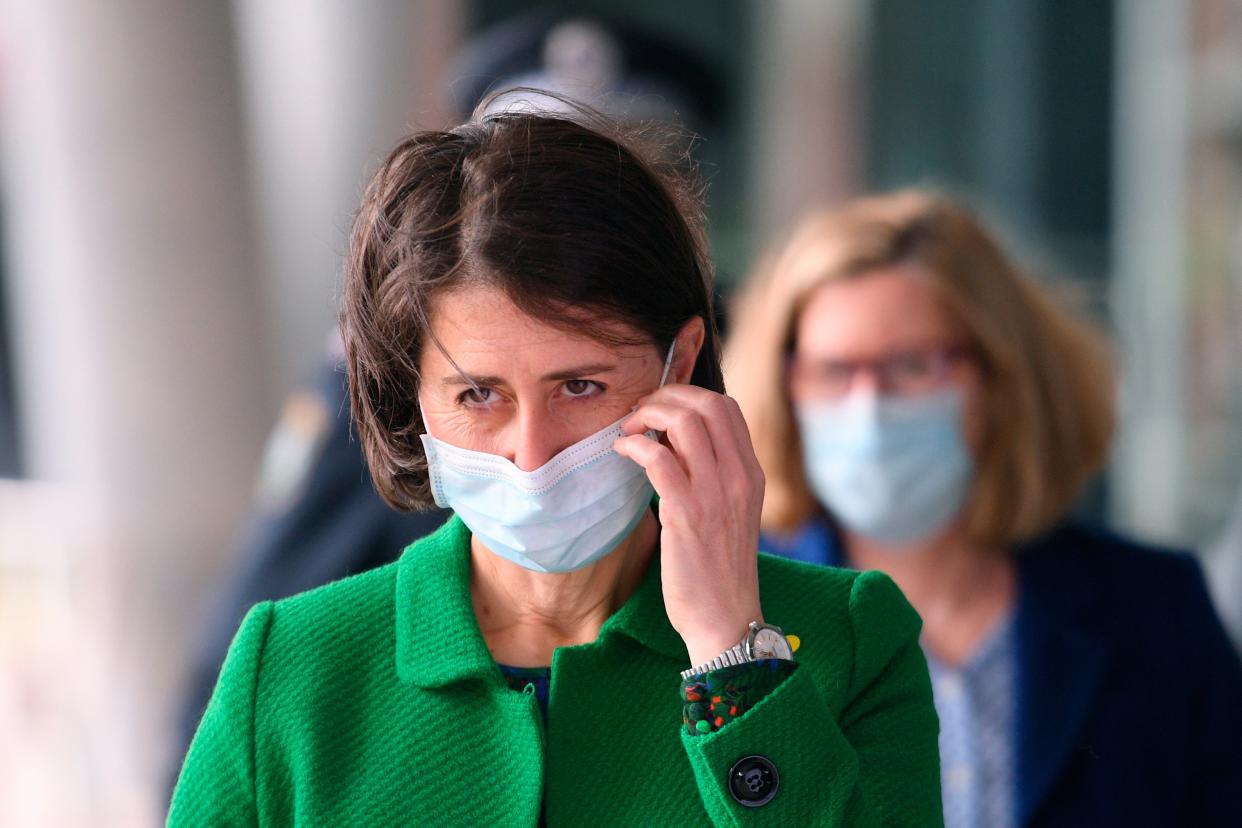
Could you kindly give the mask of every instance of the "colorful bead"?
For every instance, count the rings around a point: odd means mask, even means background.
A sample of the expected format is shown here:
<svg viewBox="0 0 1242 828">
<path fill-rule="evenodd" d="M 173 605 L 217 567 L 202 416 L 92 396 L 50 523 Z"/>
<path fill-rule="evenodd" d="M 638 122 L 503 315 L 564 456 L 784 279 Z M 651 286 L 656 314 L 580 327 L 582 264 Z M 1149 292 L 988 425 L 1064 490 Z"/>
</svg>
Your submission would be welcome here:
<svg viewBox="0 0 1242 828">
<path fill-rule="evenodd" d="M 797 666 L 792 662 L 775 658 L 722 668 L 684 681 L 681 690 L 683 701 L 683 723 L 690 736 L 702 735 L 720 729 L 741 716 L 786 679 Z"/>
</svg>

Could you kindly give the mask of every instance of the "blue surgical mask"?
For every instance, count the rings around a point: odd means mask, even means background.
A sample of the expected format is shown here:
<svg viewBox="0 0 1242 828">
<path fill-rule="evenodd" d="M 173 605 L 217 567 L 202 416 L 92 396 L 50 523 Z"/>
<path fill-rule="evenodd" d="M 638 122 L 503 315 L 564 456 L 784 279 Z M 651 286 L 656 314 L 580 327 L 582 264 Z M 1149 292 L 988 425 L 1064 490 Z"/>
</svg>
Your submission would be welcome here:
<svg viewBox="0 0 1242 828">
<path fill-rule="evenodd" d="M 637 526 L 649 506 L 654 492 L 643 468 L 612 450 L 613 442 L 622 435 L 623 418 L 560 452 L 537 470 L 523 471 L 505 457 L 450 445 L 427 434 L 421 435 L 427 459 L 431 486 L 436 505 L 453 510 L 488 550 L 528 569 L 540 572 L 569 572 L 588 565 L 614 550 Z M 663 386 L 670 370 L 673 352 L 670 346 L 659 385 Z"/>
<path fill-rule="evenodd" d="M 956 388 L 930 395 L 914 397 L 855 395 L 833 403 L 799 403 L 795 412 L 801 439 L 804 469 L 812 492 L 846 530 L 885 546 L 900 545 L 927 538 L 945 529 L 962 510 L 973 478 L 973 462 L 963 435 L 963 394 Z"/>
</svg>

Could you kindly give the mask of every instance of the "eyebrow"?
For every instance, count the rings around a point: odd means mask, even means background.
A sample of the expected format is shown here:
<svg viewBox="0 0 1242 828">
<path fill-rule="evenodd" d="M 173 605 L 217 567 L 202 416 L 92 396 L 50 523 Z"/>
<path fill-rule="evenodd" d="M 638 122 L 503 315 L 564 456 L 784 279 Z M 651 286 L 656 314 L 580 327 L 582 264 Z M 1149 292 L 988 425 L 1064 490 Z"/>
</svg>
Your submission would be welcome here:
<svg viewBox="0 0 1242 828">
<path fill-rule="evenodd" d="M 618 365 L 607 363 L 592 363 L 545 374 L 540 381 L 556 381 L 580 378 L 587 376 L 612 372 L 618 370 Z M 500 376 L 474 376 L 459 374 L 445 377 L 441 380 L 441 385 L 445 386 L 466 385 L 476 384 L 480 386 L 488 386 L 503 385 L 506 381 Z"/>
</svg>

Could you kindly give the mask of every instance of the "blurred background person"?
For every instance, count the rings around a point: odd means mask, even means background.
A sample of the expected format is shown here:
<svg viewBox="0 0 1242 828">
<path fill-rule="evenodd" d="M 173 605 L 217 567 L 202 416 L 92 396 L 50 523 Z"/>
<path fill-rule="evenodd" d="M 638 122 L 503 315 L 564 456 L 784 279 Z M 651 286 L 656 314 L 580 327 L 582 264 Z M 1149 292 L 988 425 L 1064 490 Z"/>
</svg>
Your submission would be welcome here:
<svg viewBox="0 0 1242 828">
<path fill-rule="evenodd" d="M 1105 341 L 1021 274 L 974 218 L 949 200 L 918 190 L 854 201 L 836 211 L 811 214 L 760 268 L 736 307 L 726 378 L 750 425 L 767 479 L 763 548 L 801 560 L 887 572 L 923 617 L 922 645 L 929 662 L 939 719 L 945 821 L 948 826 L 1097 824 L 1224 825 L 1238 818 L 1242 767 L 1242 667 L 1215 615 L 1199 566 L 1192 556 L 1139 545 L 1069 520 L 1070 507 L 1105 461 L 1115 425 L 1115 380 Z"/>
</svg>

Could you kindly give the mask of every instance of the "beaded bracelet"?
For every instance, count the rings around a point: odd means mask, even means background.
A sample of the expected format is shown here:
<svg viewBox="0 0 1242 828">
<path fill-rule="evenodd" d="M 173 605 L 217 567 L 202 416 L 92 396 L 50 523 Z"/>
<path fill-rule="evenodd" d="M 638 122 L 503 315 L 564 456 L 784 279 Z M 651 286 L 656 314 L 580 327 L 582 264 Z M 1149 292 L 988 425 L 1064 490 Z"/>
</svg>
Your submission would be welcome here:
<svg viewBox="0 0 1242 828">
<path fill-rule="evenodd" d="M 688 734 L 694 736 L 712 733 L 740 717 L 785 680 L 797 666 L 795 662 L 779 659 L 763 659 L 739 665 L 734 665 L 691 677 L 682 682 L 680 693 L 683 704 L 683 724 Z"/>
</svg>

